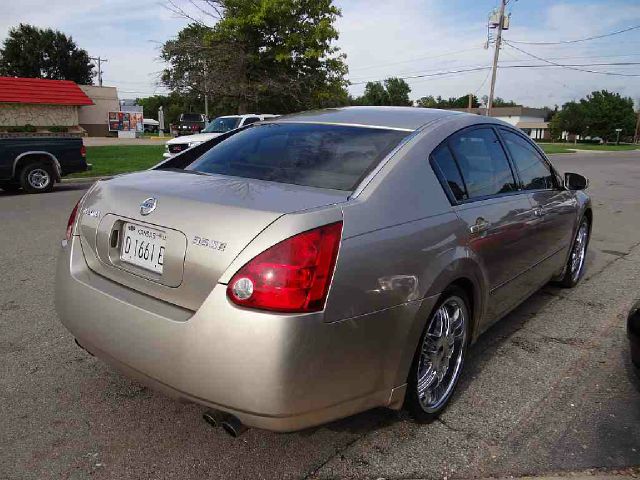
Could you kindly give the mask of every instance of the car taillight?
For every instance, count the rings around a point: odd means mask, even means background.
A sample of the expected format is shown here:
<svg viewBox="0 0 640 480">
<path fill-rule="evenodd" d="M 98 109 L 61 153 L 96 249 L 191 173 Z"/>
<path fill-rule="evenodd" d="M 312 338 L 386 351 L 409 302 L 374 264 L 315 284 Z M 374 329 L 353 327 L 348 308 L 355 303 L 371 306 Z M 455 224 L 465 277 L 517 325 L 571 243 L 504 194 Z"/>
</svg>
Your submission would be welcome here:
<svg viewBox="0 0 640 480">
<path fill-rule="evenodd" d="M 83 145 L 82 144 L 80 151 L 80 153 L 82 157 L 86 157 L 86 147 Z"/>
<path fill-rule="evenodd" d="M 232 302 L 243 307 L 283 312 L 309 312 L 323 310 L 335 265 L 342 232 L 342 222 L 337 222 L 304 232 L 289 238 L 264 251 L 246 264 L 234 275 L 227 287 L 227 295 Z"/>
<path fill-rule="evenodd" d="M 65 239 L 68 241 L 70 241 L 73 234 L 73 231 L 77 216 L 79 206 L 82 200 L 82 197 L 76 204 L 70 214 L 67 225 Z"/>
</svg>

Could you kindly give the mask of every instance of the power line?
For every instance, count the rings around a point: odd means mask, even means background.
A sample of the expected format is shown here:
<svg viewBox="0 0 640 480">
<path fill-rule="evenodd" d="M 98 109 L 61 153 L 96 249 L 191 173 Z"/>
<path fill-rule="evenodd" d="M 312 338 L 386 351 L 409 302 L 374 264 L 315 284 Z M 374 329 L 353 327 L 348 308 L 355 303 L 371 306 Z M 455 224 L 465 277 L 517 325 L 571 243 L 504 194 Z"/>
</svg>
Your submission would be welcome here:
<svg viewBox="0 0 640 480">
<path fill-rule="evenodd" d="M 383 67 L 392 65 L 396 65 L 405 63 L 409 63 L 420 60 L 425 60 L 438 58 L 450 56 L 477 50 L 484 48 L 482 47 L 474 47 L 465 49 L 447 52 L 430 56 L 418 57 L 406 60 L 380 64 L 366 66 L 364 67 L 359 67 L 352 69 L 355 71 L 367 70 L 370 69 Z"/>
<path fill-rule="evenodd" d="M 524 44 L 531 45 L 552 45 L 569 44 L 583 42 L 612 36 L 620 34 L 640 28 L 640 25 L 636 25 L 618 31 L 612 32 L 605 34 L 578 39 L 572 40 L 552 42 L 532 42 L 528 41 L 508 40 L 512 43 Z"/>
<path fill-rule="evenodd" d="M 560 67 L 566 68 L 572 70 L 584 72 L 612 76 L 635 77 L 640 77 L 640 74 L 628 74 L 613 72 L 606 72 L 584 69 L 578 68 L 571 65 L 565 65 L 556 63 L 533 54 L 523 50 L 520 48 L 511 44 L 511 43 L 505 40 L 504 39 L 504 43 L 510 47 L 530 57 L 534 58 L 538 60 L 555 66 Z"/>
</svg>

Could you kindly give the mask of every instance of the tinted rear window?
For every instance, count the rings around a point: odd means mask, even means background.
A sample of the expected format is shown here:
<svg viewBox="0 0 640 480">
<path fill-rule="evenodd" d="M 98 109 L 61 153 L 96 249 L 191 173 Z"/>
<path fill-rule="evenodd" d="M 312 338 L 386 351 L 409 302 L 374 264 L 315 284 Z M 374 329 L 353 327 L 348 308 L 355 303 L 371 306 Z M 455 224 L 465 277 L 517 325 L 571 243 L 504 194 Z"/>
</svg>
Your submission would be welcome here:
<svg viewBox="0 0 640 480">
<path fill-rule="evenodd" d="M 202 116 L 199 114 L 182 114 L 181 120 L 183 121 L 192 122 L 198 122 L 202 121 Z"/>
<path fill-rule="evenodd" d="M 210 149 L 185 169 L 210 173 L 339 190 L 353 190 L 361 178 L 377 165 L 409 132 L 358 127 L 310 124 L 268 124 L 254 126 L 231 136 Z"/>
</svg>

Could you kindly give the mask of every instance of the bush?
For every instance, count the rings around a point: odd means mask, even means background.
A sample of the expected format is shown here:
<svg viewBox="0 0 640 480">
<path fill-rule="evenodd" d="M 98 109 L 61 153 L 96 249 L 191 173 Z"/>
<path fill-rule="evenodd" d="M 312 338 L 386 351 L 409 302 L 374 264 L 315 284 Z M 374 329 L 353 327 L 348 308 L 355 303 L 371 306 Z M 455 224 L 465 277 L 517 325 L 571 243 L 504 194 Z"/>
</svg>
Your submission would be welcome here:
<svg viewBox="0 0 640 480">
<path fill-rule="evenodd" d="M 34 126 L 30 124 L 26 124 L 23 131 L 31 133 L 35 133 L 37 130 L 38 129 Z"/>
<path fill-rule="evenodd" d="M 48 130 L 53 133 L 67 133 L 69 129 L 68 127 L 64 126 L 50 126 L 52 127 L 48 127 Z"/>
</svg>

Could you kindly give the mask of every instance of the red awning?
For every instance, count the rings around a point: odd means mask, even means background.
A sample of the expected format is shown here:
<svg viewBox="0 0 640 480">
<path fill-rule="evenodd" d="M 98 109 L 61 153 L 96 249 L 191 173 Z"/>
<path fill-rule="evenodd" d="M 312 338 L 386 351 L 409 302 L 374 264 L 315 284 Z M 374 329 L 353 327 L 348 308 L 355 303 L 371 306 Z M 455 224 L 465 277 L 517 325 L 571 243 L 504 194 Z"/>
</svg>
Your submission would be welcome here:
<svg viewBox="0 0 640 480">
<path fill-rule="evenodd" d="M 31 78 L 0 77 L 0 103 L 16 103 L 37 104 L 60 105 L 73 105 L 77 106 L 86 105 L 93 105 L 94 103 L 80 88 L 75 82 L 66 80 L 54 80 Z"/>
</svg>

